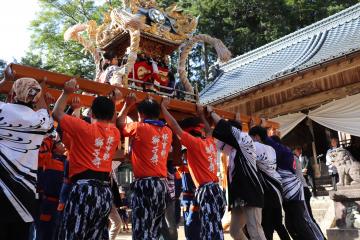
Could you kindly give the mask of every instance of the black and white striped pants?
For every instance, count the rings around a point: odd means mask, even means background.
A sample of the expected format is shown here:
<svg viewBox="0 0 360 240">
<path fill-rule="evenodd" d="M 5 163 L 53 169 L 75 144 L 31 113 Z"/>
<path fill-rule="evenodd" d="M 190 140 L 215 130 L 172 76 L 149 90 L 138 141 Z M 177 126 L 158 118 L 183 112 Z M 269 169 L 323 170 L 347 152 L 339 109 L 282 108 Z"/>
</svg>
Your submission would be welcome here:
<svg viewBox="0 0 360 240">
<path fill-rule="evenodd" d="M 109 238 L 108 233 L 108 218 L 112 204 L 112 195 L 109 183 L 107 183 L 95 180 L 78 180 L 72 187 L 69 197 L 65 205 L 63 216 L 58 237 L 59 240 L 104 240 Z"/>
<path fill-rule="evenodd" d="M 166 199 L 168 194 L 166 180 L 158 178 L 144 178 L 135 181 L 132 186 L 133 191 L 131 200 L 132 216 L 132 240 L 155 240 L 159 239 L 160 235 L 160 231 L 165 215 L 166 203 Z"/>
<path fill-rule="evenodd" d="M 212 239 L 220 240 L 224 239 L 223 232 L 222 224 L 221 220 L 225 212 L 226 202 L 223 192 L 217 183 L 207 183 L 197 189 L 195 193 L 195 196 L 200 208 L 201 230 L 201 239 L 206 240 L 214 240 Z"/>
</svg>

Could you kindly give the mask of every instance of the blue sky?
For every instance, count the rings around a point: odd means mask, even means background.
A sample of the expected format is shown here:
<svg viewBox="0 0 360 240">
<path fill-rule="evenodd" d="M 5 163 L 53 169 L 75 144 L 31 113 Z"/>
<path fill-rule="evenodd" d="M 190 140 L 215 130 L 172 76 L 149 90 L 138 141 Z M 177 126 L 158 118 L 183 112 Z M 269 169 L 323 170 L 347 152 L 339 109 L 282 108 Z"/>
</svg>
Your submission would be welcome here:
<svg viewBox="0 0 360 240">
<path fill-rule="evenodd" d="M 36 12 L 38 9 L 38 4 L 37 0 L 13 0 L 7 1 L 1 1 L 0 27 L 1 31 L 0 44 L 0 58 L 10 62 L 15 58 L 19 61 L 29 47 L 30 39 L 31 34 L 28 29 L 30 24 L 30 21 L 36 17 Z"/>
</svg>

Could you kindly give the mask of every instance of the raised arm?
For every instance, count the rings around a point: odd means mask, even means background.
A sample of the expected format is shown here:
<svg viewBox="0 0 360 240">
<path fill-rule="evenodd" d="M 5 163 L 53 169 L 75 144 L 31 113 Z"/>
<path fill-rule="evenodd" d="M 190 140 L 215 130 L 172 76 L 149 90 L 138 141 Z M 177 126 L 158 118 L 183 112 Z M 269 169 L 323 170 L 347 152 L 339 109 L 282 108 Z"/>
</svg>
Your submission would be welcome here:
<svg viewBox="0 0 360 240">
<path fill-rule="evenodd" d="M 136 95 L 133 93 L 131 93 L 126 97 L 125 102 L 116 120 L 116 125 L 119 130 L 121 130 L 125 127 L 127 115 L 130 110 L 135 104 L 137 100 L 136 99 Z"/>
<path fill-rule="evenodd" d="M 115 124 L 116 124 L 117 120 L 117 116 L 116 107 L 117 103 L 122 99 L 123 99 L 123 96 L 119 89 L 115 88 L 111 93 L 109 96 L 109 98 L 113 101 L 115 106 L 115 110 L 112 122 Z"/>
<path fill-rule="evenodd" d="M 200 117 L 205 126 L 205 131 L 207 136 L 211 136 L 212 134 L 212 130 L 210 125 L 206 118 L 204 111 L 204 106 L 199 103 L 196 104 L 197 112 L 198 116 Z"/>
<path fill-rule="evenodd" d="M 67 104 L 67 100 L 69 95 L 73 93 L 78 89 L 78 85 L 76 79 L 72 79 L 70 80 L 64 84 L 64 89 L 61 95 L 55 104 L 55 106 L 53 112 L 53 117 L 56 121 L 60 122 L 63 117 L 65 114 L 65 112 L 64 111 Z"/>
<path fill-rule="evenodd" d="M 55 102 L 55 100 L 51 94 L 46 91 L 47 88 L 46 83 L 46 77 L 41 83 L 40 85 L 42 89 L 40 94 L 40 98 L 38 100 L 36 104 L 35 110 L 45 109 L 49 111 L 49 105 Z"/>
<path fill-rule="evenodd" d="M 183 133 L 183 131 L 182 129 L 177 122 L 175 118 L 171 115 L 167 109 L 168 106 L 170 102 L 170 99 L 168 98 L 163 98 L 161 105 L 161 109 L 163 114 L 163 116 L 170 127 L 173 131 L 178 137 L 180 140 Z"/>
<path fill-rule="evenodd" d="M 79 97 L 75 97 L 73 98 L 72 98 L 70 106 L 65 110 L 65 112 L 67 115 L 71 115 L 75 117 L 81 118 L 80 107 L 81 109 L 81 101 Z"/>
<path fill-rule="evenodd" d="M 209 105 L 205 108 L 207 108 L 207 112 L 213 120 L 216 126 L 217 123 L 218 125 L 218 123 L 222 118 L 214 111 L 212 106 Z"/>
<path fill-rule="evenodd" d="M 76 111 L 80 109 L 81 105 L 81 101 L 79 97 L 74 97 L 71 102 L 70 106 L 66 109 L 65 114 L 70 115 L 71 115 Z M 56 130 L 60 136 L 61 141 L 63 138 L 63 132 L 61 128 L 61 124 L 59 122 Z"/>
<path fill-rule="evenodd" d="M 211 106 L 207 106 L 207 111 L 213 120 L 215 124 L 215 128 L 212 132 L 212 136 L 217 139 L 233 147 L 234 148 L 239 149 L 240 147 L 238 141 L 241 132 L 237 129 L 233 128 L 228 122 L 224 120 L 217 114 L 216 114 Z"/>
</svg>

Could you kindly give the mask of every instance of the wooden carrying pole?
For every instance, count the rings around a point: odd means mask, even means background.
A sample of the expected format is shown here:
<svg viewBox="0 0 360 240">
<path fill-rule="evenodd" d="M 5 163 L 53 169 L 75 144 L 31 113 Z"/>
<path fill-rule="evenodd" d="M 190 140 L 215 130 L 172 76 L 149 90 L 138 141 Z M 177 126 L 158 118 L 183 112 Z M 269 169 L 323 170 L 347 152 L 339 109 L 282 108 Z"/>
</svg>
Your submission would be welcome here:
<svg viewBox="0 0 360 240">
<path fill-rule="evenodd" d="M 13 82 L 17 79 L 24 77 L 30 77 L 42 82 L 46 77 L 49 88 L 46 89 L 57 99 L 60 95 L 65 82 L 71 79 L 73 77 L 66 75 L 52 72 L 27 66 L 16 64 L 11 64 L 6 68 L 4 81 L 0 85 L 0 93 L 7 94 L 10 92 Z M 140 101 L 146 98 L 150 97 L 159 102 L 161 102 L 162 96 L 151 93 L 133 90 L 127 88 L 114 86 L 93 81 L 82 78 L 76 78 L 79 85 L 80 90 L 87 93 L 99 95 L 107 95 L 111 93 L 114 88 L 118 88 L 124 96 L 128 95 L 131 92 L 135 93 L 138 101 Z M 173 113 L 177 120 L 181 120 L 192 115 L 196 115 L 196 104 L 172 98 L 169 105 L 169 109 Z M 73 94 L 69 99 L 69 103 L 74 96 L 79 96 L 82 105 L 87 107 L 91 106 L 94 97 L 90 95 Z M 214 108 L 215 112 L 225 119 L 229 119 L 236 120 L 236 114 L 232 112 L 229 112 L 219 109 Z M 249 124 L 251 120 L 260 121 L 260 118 L 241 115 L 240 119 L 243 124 Z M 275 122 L 267 121 L 265 126 L 278 129 L 279 125 Z"/>
</svg>

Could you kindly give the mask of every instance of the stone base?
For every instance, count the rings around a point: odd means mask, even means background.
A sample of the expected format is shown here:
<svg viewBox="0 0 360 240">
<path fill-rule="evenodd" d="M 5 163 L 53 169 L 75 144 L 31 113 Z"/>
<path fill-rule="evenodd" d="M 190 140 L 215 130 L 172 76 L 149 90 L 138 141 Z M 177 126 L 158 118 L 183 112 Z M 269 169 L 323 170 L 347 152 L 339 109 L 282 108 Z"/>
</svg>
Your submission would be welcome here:
<svg viewBox="0 0 360 240">
<path fill-rule="evenodd" d="M 330 197 L 334 202 L 335 212 L 335 225 L 334 227 L 342 228 L 346 228 L 353 227 L 352 224 L 347 223 L 346 217 L 348 213 L 348 210 L 352 208 L 360 209 L 360 189 L 358 185 L 354 186 L 344 187 L 339 187 L 337 191 L 329 191 Z"/>
<path fill-rule="evenodd" d="M 329 195 L 332 200 L 337 201 L 356 201 L 360 200 L 360 185 L 351 185 L 349 186 L 338 186 L 338 190 L 336 191 L 329 191 Z"/>
<path fill-rule="evenodd" d="M 330 240 L 360 240 L 360 229 L 338 229 L 334 228 L 332 229 L 327 229 L 327 239 Z"/>
</svg>

